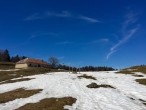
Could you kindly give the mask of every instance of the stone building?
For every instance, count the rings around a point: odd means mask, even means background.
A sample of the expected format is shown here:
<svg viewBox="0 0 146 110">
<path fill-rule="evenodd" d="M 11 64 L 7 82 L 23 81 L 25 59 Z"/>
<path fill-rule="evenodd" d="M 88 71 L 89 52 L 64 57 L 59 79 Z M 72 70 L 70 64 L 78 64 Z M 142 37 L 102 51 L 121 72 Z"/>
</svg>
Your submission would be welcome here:
<svg viewBox="0 0 146 110">
<path fill-rule="evenodd" d="M 50 65 L 48 63 L 41 60 L 36 59 L 32 58 L 27 58 L 19 61 L 15 64 L 15 68 L 22 68 L 35 67 L 50 67 Z"/>
</svg>

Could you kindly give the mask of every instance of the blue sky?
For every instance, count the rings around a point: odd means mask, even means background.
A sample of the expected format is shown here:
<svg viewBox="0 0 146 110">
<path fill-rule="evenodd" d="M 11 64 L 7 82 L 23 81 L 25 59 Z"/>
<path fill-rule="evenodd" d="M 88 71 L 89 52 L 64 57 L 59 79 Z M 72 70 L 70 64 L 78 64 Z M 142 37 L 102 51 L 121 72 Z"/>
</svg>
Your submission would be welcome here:
<svg viewBox="0 0 146 110">
<path fill-rule="evenodd" d="M 145 64 L 146 60 L 146 6 L 145 8 L 146 0 L 81 0 L 5 0 L 0 2 L 0 43 L 0 49 L 8 49 L 11 55 L 15 55 L 17 54 L 35 58 L 43 59 L 47 61 L 50 56 L 57 56 L 60 62 L 68 65 L 79 66 L 89 65 L 98 66 L 112 66 L 117 68 L 121 68 L 130 66 L 134 65 Z"/>
</svg>

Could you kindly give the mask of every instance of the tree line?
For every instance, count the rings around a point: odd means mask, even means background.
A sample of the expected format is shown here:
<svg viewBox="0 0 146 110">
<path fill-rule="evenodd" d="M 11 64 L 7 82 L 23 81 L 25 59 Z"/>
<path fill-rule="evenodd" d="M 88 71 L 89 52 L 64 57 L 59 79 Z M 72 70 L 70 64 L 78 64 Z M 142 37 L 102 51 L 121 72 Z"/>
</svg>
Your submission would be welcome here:
<svg viewBox="0 0 146 110">
<path fill-rule="evenodd" d="M 64 64 L 60 64 L 58 59 L 55 57 L 53 56 L 49 58 L 49 62 L 52 66 L 52 68 L 57 69 L 65 70 L 74 71 L 111 71 L 116 70 L 114 68 L 105 66 L 96 66 L 98 67 L 92 66 L 86 66 L 78 68 L 76 67 L 69 66 Z"/>
<path fill-rule="evenodd" d="M 111 71 L 116 70 L 114 68 L 105 66 L 87 66 L 79 67 L 79 68 L 66 65 L 62 64 L 64 65 L 59 64 L 55 67 L 58 69 L 61 69 L 73 71 Z"/>
<path fill-rule="evenodd" d="M 78 68 L 76 67 L 69 66 L 64 64 L 60 64 L 58 58 L 53 56 L 52 55 L 49 59 L 49 64 L 52 65 L 52 68 L 57 69 L 67 70 L 72 71 L 111 71 L 115 70 L 114 68 L 105 66 L 96 66 L 98 67 L 92 66 L 86 66 Z M 10 56 L 9 52 L 6 48 L 5 50 L 0 50 L 0 62 L 13 62 L 15 63 L 23 59 L 28 58 L 25 56 L 20 56 L 18 55 L 14 56 Z"/>
<path fill-rule="evenodd" d="M 27 58 L 26 56 L 18 56 L 20 55 L 13 56 L 11 57 L 8 50 L 6 49 L 4 50 L 0 50 L 0 62 L 14 62 L 14 63 L 19 61 L 20 60 Z"/>
</svg>

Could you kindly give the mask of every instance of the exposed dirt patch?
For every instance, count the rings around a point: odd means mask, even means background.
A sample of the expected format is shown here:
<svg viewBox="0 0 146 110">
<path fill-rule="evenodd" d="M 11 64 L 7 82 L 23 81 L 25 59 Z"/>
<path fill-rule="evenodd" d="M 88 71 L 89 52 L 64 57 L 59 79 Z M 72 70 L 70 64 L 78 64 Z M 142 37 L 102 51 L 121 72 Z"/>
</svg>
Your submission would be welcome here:
<svg viewBox="0 0 146 110">
<path fill-rule="evenodd" d="M 83 78 L 96 80 L 96 78 L 92 76 L 89 76 L 85 74 L 82 75 L 77 77 L 79 78 Z"/>
<path fill-rule="evenodd" d="M 92 83 L 86 86 L 89 88 L 101 88 L 99 87 L 108 88 L 114 88 L 115 90 L 115 88 L 109 85 L 104 84 L 98 85 L 96 83 Z"/>
<path fill-rule="evenodd" d="M 70 106 L 77 101 L 75 100 L 77 99 L 70 97 L 66 97 L 62 98 L 50 98 L 44 99 L 36 103 L 29 103 L 15 110 L 66 110 L 68 109 L 64 109 L 65 104 L 66 105 L 70 105 Z"/>
<path fill-rule="evenodd" d="M 145 76 L 141 75 L 134 74 L 132 76 L 139 77 L 143 77 Z"/>
<path fill-rule="evenodd" d="M 137 82 L 140 84 L 146 85 L 146 79 L 136 79 L 136 83 Z"/>
<path fill-rule="evenodd" d="M 145 105 L 146 105 L 146 101 L 141 99 L 138 99 Z"/>
<path fill-rule="evenodd" d="M 145 102 L 145 100 L 141 99 L 139 99 L 140 101 Z"/>
<path fill-rule="evenodd" d="M 132 100 L 136 100 L 134 98 L 130 97 L 128 97 Z"/>
<path fill-rule="evenodd" d="M 42 89 L 28 90 L 26 90 L 22 88 L 18 89 L 16 89 L 16 90 L 3 93 L 0 93 L 0 103 L 6 103 L 6 102 L 14 100 L 18 98 L 25 98 L 33 95 L 39 93 Z"/>
<path fill-rule="evenodd" d="M 134 72 L 132 71 L 126 70 L 122 70 L 117 72 L 116 73 L 129 74 L 134 74 Z"/>
<path fill-rule="evenodd" d="M 8 80 L 4 82 L 0 83 L 1 84 L 13 83 L 17 82 L 26 81 L 33 79 L 34 78 L 22 78 L 22 79 L 10 80 Z"/>
</svg>

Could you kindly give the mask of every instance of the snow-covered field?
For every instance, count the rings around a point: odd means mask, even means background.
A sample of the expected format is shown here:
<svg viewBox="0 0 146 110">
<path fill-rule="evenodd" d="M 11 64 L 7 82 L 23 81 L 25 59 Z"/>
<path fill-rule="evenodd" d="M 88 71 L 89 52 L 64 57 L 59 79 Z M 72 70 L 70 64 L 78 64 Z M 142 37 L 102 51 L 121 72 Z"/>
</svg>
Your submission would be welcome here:
<svg viewBox="0 0 146 110">
<path fill-rule="evenodd" d="M 74 74 L 66 72 L 59 72 L 57 73 L 52 73 L 37 75 L 25 77 L 23 78 L 34 78 L 34 79 L 27 81 L 13 83 L 5 84 L 0 85 L 0 93 L 2 93 L 20 88 L 33 89 L 43 89 L 43 91 L 30 97 L 17 99 L 3 104 L 0 104 L 0 110 L 13 110 L 28 103 L 34 103 L 38 102 L 43 99 L 52 97 L 59 98 L 70 96 L 77 99 L 76 103 L 75 103 L 71 106 L 64 106 L 70 110 L 146 110 L 146 106 L 138 99 L 146 100 L 146 86 L 138 84 L 138 83 L 134 80 L 140 78 L 131 75 L 119 74 L 118 74 L 114 72 L 82 72 L 79 74 Z M 109 88 L 91 88 L 85 87 L 88 85 L 93 82 L 99 84 L 107 84 L 112 86 L 117 89 Z M 76 76 L 78 76 L 82 75 L 80 74 L 85 74 L 90 75 L 96 78 L 97 80 L 88 79 L 82 78 L 81 79 Z M 143 78 L 146 78 L 146 75 L 143 74 Z M 137 74 L 141 74 L 143 73 L 135 73 Z"/>
</svg>

